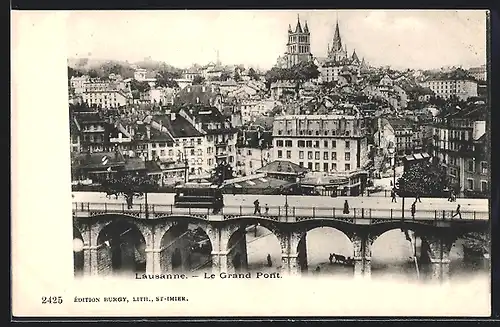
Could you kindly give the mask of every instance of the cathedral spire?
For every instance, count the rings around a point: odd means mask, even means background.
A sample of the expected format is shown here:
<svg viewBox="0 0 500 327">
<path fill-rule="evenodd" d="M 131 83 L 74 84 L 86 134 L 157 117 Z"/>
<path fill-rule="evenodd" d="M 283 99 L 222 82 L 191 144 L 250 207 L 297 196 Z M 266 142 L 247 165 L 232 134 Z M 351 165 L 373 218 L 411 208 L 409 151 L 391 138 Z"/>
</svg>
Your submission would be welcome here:
<svg viewBox="0 0 500 327">
<path fill-rule="evenodd" d="M 335 30 L 332 47 L 332 50 L 337 51 L 342 50 L 342 43 L 340 34 L 339 29 L 338 18 L 337 20 Z"/>
<path fill-rule="evenodd" d="M 295 33 L 303 33 L 302 27 L 300 23 L 300 18 L 298 13 L 297 18 L 297 23 L 295 31 Z"/>
<path fill-rule="evenodd" d="M 292 33 L 292 31 L 291 24 L 289 24 L 288 32 L 291 33 Z"/>
<path fill-rule="evenodd" d="M 308 29 L 307 19 L 305 22 L 304 33 L 309 33 L 309 27 Z"/>
</svg>

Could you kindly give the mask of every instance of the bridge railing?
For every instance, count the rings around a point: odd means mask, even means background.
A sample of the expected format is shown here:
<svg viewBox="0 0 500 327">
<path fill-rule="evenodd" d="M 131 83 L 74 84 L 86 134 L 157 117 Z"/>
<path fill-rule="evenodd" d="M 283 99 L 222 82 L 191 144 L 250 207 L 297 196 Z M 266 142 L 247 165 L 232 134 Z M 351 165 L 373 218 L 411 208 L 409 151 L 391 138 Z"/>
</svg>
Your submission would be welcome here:
<svg viewBox="0 0 500 327">
<path fill-rule="evenodd" d="M 208 219 L 212 216 L 222 216 L 226 219 L 235 219 L 246 216 L 259 216 L 277 221 L 288 222 L 311 219 L 363 220 L 370 221 L 375 219 L 410 220 L 424 220 L 428 221 L 437 220 L 488 220 L 490 214 L 486 211 L 463 211 L 458 215 L 455 210 L 417 210 L 413 216 L 411 210 L 391 209 L 353 208 L 349 208 L 348 212 L 344 212 L 343 208 L 309 207 L 293 206 L 266 206 L 260 207 L 260 212 L 253 206 L 226 206 L 215 213 L 213 209 L 205 208 L 181 208 L 171 204 L 152 204 L 147 207 L 143 204 L 134 204 L 130 206 L 124 203 L 100 203 L 82 202 L 73 204 L 74 213 L 83 212 L 97 214 L 129 214 L 152 219 L 158 217 L 172 215 L 193 215 Z"/>
</svg>

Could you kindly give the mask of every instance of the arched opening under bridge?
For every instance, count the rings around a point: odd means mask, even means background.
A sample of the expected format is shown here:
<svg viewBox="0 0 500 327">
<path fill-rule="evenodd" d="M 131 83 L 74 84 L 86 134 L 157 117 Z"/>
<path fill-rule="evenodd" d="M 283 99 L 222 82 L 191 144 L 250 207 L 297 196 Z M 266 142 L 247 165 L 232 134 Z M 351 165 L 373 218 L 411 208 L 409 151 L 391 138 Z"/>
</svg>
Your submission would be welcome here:
<svg viewBox="0 0 500 327">
<path fill-rule="evenodd" d="M 98 235 L 97 244 L 98 274 L 109 275 L 107 274 L 124 275 L 136 273 L 143 273 L 146 269 L 146 243 L 144 237 L 138 228 L 132 223 L 122 220 L 116 220 L 104 227 Z"/>
<path fill-rule="evenodd" d="M 323 226 L 325 227 L 317 227 L 310 230 L 303 236 L 299 242 L 297 251 L 298 255 L 298 263 L 301 268 L 303 274 L 313 274 L 345 276 L 352 276 L 354 271 L 354 248 L 352 242 L 346 234 L 332 227 Z"/>
<path fill-rule="evenodd" d="M 372 277 L 377 278 L 416 280 L 418 275 L 422 275 L 426 267 L 422 267 L 421 258 L 422 240 L 416 235 L 414 231 L 405 229 L 391 229 L 378 236 L 373 243 L 371 249 L 371 273 Z M 415 255 L 417 259 L 415 262 Z"/>
<path fill-rule="evenodd" d="M 212 241 L 201 226 L 191 223 L 184 222 L 175 224 L 166 231 L 162 237 L 160 244 L 160 268 L 162 272 L 174 272 L 207 271 L 211 269 L 212 265 L 212 260 L 211 256 L 212 248 Z"/>
<path fill-rule="evenodd" d="M 78 277 L 83 275 L 84 265 L 84 243 L 83 238 L 79 230 L 75 227 L 73 227 L 73 253 L 74 273 L 75 277 Z"/>
<path fill-rule="evenodd" d="M 229 272 L 275 272 L 281 268 L 281 245 L 277 236 L 268 228 L 260 224 L 246 224 L 237 229 L 229 238 L 227 246 L 227 264 Z"/>
</svg>

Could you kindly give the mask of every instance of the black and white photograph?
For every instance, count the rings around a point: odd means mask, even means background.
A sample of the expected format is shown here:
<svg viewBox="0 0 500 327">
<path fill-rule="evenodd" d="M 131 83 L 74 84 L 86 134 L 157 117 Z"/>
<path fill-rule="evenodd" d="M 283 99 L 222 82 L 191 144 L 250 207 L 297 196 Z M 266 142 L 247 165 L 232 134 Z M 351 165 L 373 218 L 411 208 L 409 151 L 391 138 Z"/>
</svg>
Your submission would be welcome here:
<svg viewBox="0 0 500 327">
<path fill-rule="evenodd" d="M 92 280 L 106 281 L 95 285 L 150 285 L 162 295 L 172 285 L 195 282 L 248 283 L 247 300 L 256 302 L 289 297 L 295 287 L 312 299 L 314 289 L 305 290 L 307 281 L 315 282 L 321 295 L 338 293 L 333 285 L 368 285 L 389 282 L 397 289 L 405 286 L 455 289 L 472 281 L 469 294 L 490 289 L 490 235 L 491 137 L 487 10 L 158 10 L 154 11 L 77 11 L 65 13 L 67 104 L 56 109 L 67 117 L 67 156 L 71 177 L 66 184 L 71 193 L 71 210 L 63 220 L 72 220 L 72 230 L 59 228 L 73 244 L 60 244 L 73 258 L 57 262 L 72 271 L 72 280 L 91 285 Z M 234 286 L 213 286 L 210 292 L 188 297 L 190 302 L 226 297 Z M 116 286 L 116 301 L 150 301 L 154 298 L 123 293 L 128 287 Z M 70 302 L 102 302 L 80 292 Z M 288 288 L 286 293 L 254 297 L 275 287 Z M 169 301 L 189 301 L 181 294 L 168 294 Z M 383 303 L 372 297 L 373 310 Z M 408 293 L 407 301 L 424 301 Z M 335 315 L 356 314 L 356 308 Z M 476 305 L 490 301 L 484 296 Z M 353 290 L 352 298 L 363 294 Z"/>
<path fill-rule="evenodd" d="M 259 275 L 263 278 L 279 278 L 287 274 L 383 278 L 388 277 L 442 281 L 489 274 L 489 121 L 486 57 L 486 12 L 393 12 L 389 11 L 239 12 L 215 12 L 103 13 L 75 15 L 68 52 L 68 81 L 75 276 L 98 275 L 129 275 L 133 278 L 178 278 L 182 274 L 224 273 L 229 279 Z M 181 32 L 174 25 L 186 19 L 196 18 L 195 25 Z M 225 39 L 225 29 L 243 29 L 235 39 Z M 164 25 L 161 42 L 153 30 Z M 130 36 L 116 38 L 117 30 Z M 383 32 L 383 25 L 395 25 Z M 137 43 L 131 49 L 130 37 Z"/>
</svg>

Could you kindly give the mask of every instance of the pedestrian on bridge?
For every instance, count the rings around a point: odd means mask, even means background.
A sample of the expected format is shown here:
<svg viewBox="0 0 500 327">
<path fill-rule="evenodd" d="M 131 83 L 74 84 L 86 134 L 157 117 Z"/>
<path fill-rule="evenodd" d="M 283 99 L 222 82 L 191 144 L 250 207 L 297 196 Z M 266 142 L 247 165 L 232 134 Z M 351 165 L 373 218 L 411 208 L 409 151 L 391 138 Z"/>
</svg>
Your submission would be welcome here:
<svg viewBox="0 0 500 327">
<path fill-rule="evenodd" d="M 453 218 L 458 215 L 460 220 L 461 219 L 462 219 L 460 208 L 461 207 L 460 204 L 458 204 L 456 209 L 455 214 L 453 214 L 452 218 Z"/>
<path fill-rule="evenodd" d="M 413 219 L 415 219 L 416 205 L 417 200 L 416 200 L 412 203 L 411 208 L 411 214 Z"/>
<path fill-rule="evenodd" d="M 391 191 L 391 203 L 397 203 L 396 197 L 396 193 L 394 187 Z"/>
<path fill-rule="evenodd" d="M 257 198 L 253 203 L 254 205 L 254 215 L 258 214 L 260 215 L 261 213 L 260 204 Z"/>
<path fill-rule="evenodd" d="M 265 206 L 265 215 L 268 215 L 269 211 L 269 208 L 267 203 Z"/>
<path fill-rule="evenodd" d="M 349 214 L 349 205 L 347 200 L 345 200 L 344 205 L 343 214 Z"/>
</svg>

